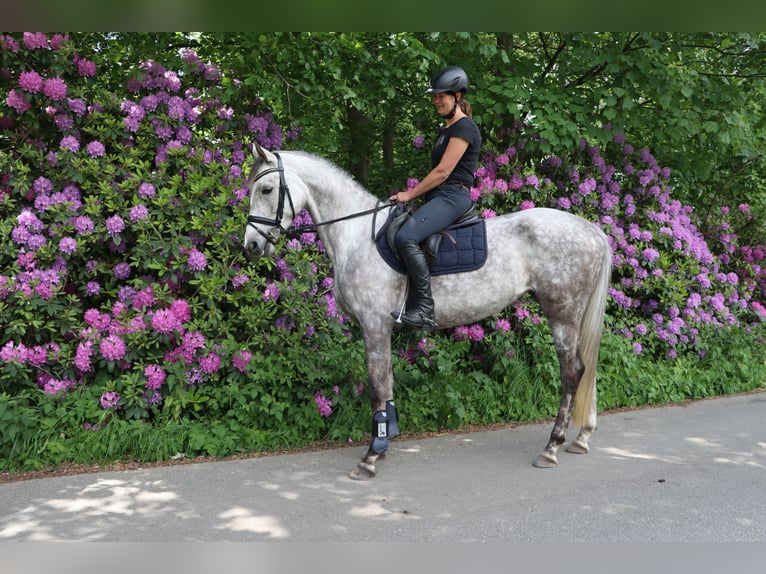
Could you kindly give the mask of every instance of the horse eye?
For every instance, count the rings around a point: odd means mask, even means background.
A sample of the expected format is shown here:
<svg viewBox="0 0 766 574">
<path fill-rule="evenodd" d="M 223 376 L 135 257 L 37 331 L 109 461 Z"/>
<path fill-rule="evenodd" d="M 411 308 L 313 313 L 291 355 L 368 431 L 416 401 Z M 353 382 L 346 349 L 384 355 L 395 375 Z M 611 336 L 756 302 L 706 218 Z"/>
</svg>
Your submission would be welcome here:
<svg viewBox="0 0 766 574">
<path fill-rule="evenodd" d="M 272 193 L 273 189 L 272 187 L 264 187 L 261 192 L 264 195 L 268 195 Z"/>
</svg>

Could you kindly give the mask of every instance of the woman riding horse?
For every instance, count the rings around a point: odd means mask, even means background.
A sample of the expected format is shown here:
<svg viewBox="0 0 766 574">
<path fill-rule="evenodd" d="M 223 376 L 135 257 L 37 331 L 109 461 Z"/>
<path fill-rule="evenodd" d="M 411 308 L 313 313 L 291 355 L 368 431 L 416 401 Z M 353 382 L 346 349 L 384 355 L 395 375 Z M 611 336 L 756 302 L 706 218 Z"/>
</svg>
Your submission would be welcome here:
<svg viewBox="0 0 766 574">
<path fill-rule="evenodd" d="M 445 120 L 431 154 L 431 171 L 414 187 L 408 191 L 394 194 L 389 197 L 391 202 L 407 202 L 425 194 L 425 202 L 397 233 L 395 242 L 407 272 L 413 295 L 411 306 L 403 313 L 393 312 L 394 318 L 418 329 L 431 330 L 435 327 L 434 316 L 434 301 L 431 294 L 431 283 L 428 263 L 420 244 L 431 235 L 440 231 L 455 221 L 472 206 L 470 191 L 478 161 L 481 143 L 481 135 L 478 127 L 472 118 L 470 105 L 464 98 L 470 87 L 468 77 L 464 70 L 452 65 L 434 75 L 426 92 L 431 94 L 436 110 Z"/>
</svg>

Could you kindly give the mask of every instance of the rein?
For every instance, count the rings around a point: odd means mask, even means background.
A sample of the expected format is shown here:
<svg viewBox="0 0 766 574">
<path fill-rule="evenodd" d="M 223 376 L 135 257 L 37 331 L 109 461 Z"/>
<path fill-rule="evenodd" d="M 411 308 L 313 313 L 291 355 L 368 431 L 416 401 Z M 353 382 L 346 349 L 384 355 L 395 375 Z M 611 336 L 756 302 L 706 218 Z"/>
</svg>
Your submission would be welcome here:
<svg viewBox="0 0 766 574">
<path fill-rule="evenodd" d="M 303 233 L 316 232 L 319 227 L 328 225 L 378 212 L 394 205 L 390 201 L 364 211 L 354 213 L 334 219 L 316 223 L 302 224 L 285 230 L 282 225 L 284 211 L 285 197 L 289 202 L 293 220 L 296 215 L 291 195 L 284 177 L 284 168 L 279 153 L 274 153 L 277 159 L 277 167 L 267 169 L 257 174 L 251 183 L 254 183 L 267 174 L 278 172 L 280 177 L 279 188 L 279 196 L 276 217 L 272 219 L 264 217 L 249 215 L 246 223 L 250 225 L 270 243 L 276 244 L 276 239 L 283 234 L 289 237 L 295 237 Z M 272 226 L 272 230 L 267 234 L 253 224 L 262 224 Z M 375 219 L 373 220 L 373 238 L 374 236 Z M 273 230 L 278 230 L 280 234 L 274 235 Z"/>
</svg>

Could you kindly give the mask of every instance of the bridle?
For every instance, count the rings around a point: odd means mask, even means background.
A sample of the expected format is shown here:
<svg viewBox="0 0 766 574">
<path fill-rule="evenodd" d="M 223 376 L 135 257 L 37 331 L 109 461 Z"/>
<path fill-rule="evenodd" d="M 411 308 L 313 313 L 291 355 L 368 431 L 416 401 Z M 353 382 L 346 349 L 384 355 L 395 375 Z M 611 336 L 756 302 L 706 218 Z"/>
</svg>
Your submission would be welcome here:
<svg viewBox="0 0 766 574">
<path fill-rule="evenodd" d="M 275 246 L 278 236 L 286 232 L 282 226 L 282 222 L 284 211 L 285 198 L 287 198 L 292 212 L 292 218 L 294 219 L 296 214 L 290 193 L 284 177 L 284 169 L 280 155 L 277 153 L 273 153 L 277 159 L 277 167 L 269 168 L 258 173 L 252 180 L 251 185 L 264 176 L 275 172 L 279 172 L 279 193 L 277 209 L 275 218 L 271 219 L 264 217 L 249 215 L 247 219 L 247 225 L 252 227 L 268 242 Z M 272 228 L 269 233 L 265 233 L 254 224 L 270 225 Z M 274 234 L 274 230 L 278 230 L 279 234 Z"/>
<path fill-rule="evenodd" d="M 297 236 L 303 233 L 316 231 L 318 227 L 327 225 L 377 212 L 394 205 L 389 201 L 370 209 L 323 222 L 299 225 L 285 230 L 282 225 L 286 197 L 292 213 L 292 220 L 296 215 L 292 198 L 284 177 L 284 168 L 280 155 L 274 151 L 277 162 L 277 167 L 265 169 L 257 174 L 250 183 L 250 186 L 264 176 L 275 172 L 279 172 L 279 193 L 276 216 L 272 219 L 265 217 L 249 215 L 247 219 L 247 225 L 253 227 L 269 243 L 275 245 L 279 237 L 283 234 L 290 236 Z M 271 225 L 271 230 L 266 234 L 254 224 Z M 373 219 L 373 235 L 375 225 Z M 277 229 L 279 233 L 274 233 Z"/>
</svg>

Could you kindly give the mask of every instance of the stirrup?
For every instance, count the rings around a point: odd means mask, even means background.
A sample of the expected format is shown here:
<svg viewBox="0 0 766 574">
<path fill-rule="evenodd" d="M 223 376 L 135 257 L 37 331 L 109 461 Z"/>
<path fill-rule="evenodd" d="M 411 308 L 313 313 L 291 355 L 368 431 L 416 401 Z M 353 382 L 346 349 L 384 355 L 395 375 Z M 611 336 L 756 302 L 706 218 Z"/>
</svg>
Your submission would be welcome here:
<svg viewBox="0 0 766 574">
<path fill-rule="evenodd" d="M 411 327 L 429 332 L 433 331 L 437 326 L 433 318 L 426 315 L 421 310 L 416 310 L 404 314 L 400 316 L 401 322 Z M 411 316 L 416 315 L 417 319 Z"/>
</svg>

